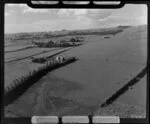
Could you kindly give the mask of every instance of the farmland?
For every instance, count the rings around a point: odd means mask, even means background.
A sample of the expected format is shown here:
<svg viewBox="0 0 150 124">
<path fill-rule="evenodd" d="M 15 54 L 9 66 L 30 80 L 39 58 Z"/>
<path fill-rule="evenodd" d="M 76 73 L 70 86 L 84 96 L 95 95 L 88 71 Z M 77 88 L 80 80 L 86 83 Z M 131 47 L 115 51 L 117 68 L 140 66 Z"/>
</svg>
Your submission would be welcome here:
<svg viewBox="0 0 150 124">
<path fill-rule="evenodd" d="M 13 117 L 24 117 L 36 115 L 87 115 L 91 114 L 98 115 L 116 115 L 122 117 L 146 117 L 146 75 L 138 80 L 139 81 L 131 87 L 111 104 L 104 108 L 100 106 L 103 103 L 117 91 L 129 82 L 146 67 L 147 57 L 147 28 L 146 24 L 141 26 L 136 26 L 132 27 L 128 26 L 121 26 L 105 29 L 96 29 L 76 31 L 63 31 L 52 33 L 47 32 L 23 34 L 13 34 L 6 36 L 5 52 L 5 80 L 4 87 L 10 86 L 13 82 L 13 80 L 27 73 L 31 70 L 35 69 L 41 66 L 42 64 L 32 63 L 31 58 L 32 57 L 48 56 L 59 53 L 57 56 L 61 56 L 68 57 L 72 56 L 76 57 L 78 61 L 50 72 L 34 84 L 21 96 L 12 103 L 5 107 L 5 115 Z M 77 36 L 83 39 L 82 45 L 66 47 L 52 47 L 48 48 L 32 47 L 34 48 L 20 50 L 26 46 L 33 45 L 33 42 L 47 42 L 51 40 L 55 41 L 66 40 Z M 15 50 L 17 49 L 20 51 L 14 52 L 6 52 Z"/>
</svg>

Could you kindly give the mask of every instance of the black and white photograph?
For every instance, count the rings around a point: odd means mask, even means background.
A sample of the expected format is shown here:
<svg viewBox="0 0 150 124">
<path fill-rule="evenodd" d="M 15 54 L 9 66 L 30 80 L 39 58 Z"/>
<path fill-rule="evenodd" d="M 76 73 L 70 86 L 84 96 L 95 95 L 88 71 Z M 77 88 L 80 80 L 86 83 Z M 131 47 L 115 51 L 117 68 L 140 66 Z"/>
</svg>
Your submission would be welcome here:
<svg viewBox="0 0 150 124">
<path fill-rule="evenodd" d="M 96 8 L 92 9 L 88 8 L 59 8 L 50 9 L 46 8 L 42 9 L 38 8 L 35 9 L 30 7 L 26 4 L 12 4 L 5 4 L 4 29 L 4 112 L 4 117 L 14 118 L 38 116 L 56 116 L 60 117 L 65 116 L 86 116 L 90 115 L 107 116 L 118 116 L 121 118 L 146 118 L 147 94 L 147 13 L 148 7 L 144 4 L 125 4 L 122 8 L 114 9 L 100 9 Z"/>
</svg>

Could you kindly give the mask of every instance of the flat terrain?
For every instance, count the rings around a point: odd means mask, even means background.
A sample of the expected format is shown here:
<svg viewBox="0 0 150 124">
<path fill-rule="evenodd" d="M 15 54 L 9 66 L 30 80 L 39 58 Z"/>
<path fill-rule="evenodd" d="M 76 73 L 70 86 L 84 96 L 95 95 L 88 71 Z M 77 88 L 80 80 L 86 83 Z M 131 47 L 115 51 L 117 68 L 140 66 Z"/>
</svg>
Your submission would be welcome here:
<svg viewBox="0 0 150 124">
<path fill-rule="evenodd" d="M 85 43 L 83 45 L 69 49 L 69 50 L 58 55 L 63 56 L 74 56 L 78 58 L 76 62 L 66 66 L 58 69 L 49 73 L 32 86 L 20 97 L 13 103 L 5 107 L 5 112 L 6 116 L 21 116 L 44 115 L 87 115 L 91 114 L 102 115 L 117 115 L 121 117 L 146 117 L 146 75 L 136 84 L 120 97 L 110 105 L 104 108 L 99 106 L 114 93 L 131 80 L 146 66 L 147 58 L 147 32 L 145 24 L 144 26 L 132 27 L 124 29 L 123 28 L 123 32 L 113 35 L 108 34 L 109 38 L 105 38 L 107 34 L 103 35 L 88 35 L 84 36 Z M 26 73 L 33 68 L 37 68 L 39 65 L 31 62 L 29 58 L 21 60 L 12 62 L 5 63 L 5 86 L 10 85 L 13 79 L 22 75 Z M 21 51 L 17 53 L 5 54 L 5 61 L 9 61 L 11 60 L 34 55 L 46 50 L 50 52 L 44 53 L 43 54 L 47 55 L 55 53 L 63 49 L 44 49 L 35 48 L 27 50 Z"/>
<path fill-rule="evenodd" d="M 32 64 L 31 57 L 33 57 L 50 56 L 59 52 L 69 49 L 70 48 L 61 48 L 63 49 L 57 48 L 33 48 L 33 49 L 21 51 L 20 52 L 10 53 L 12 54 L 6 53 L 5 56 L 6 56 L 5 59 L 6 60 L 5 65 L 5 87 L 9 86 L 12 82 L 13 84 L 13 80 L 18 78 L 22 76 L 23 75 L 25 75 L 30 71 L 34 69 L 36 69 L 41 66 L 42 66 L 41 64 L 33 63 Z"/>
</svg>

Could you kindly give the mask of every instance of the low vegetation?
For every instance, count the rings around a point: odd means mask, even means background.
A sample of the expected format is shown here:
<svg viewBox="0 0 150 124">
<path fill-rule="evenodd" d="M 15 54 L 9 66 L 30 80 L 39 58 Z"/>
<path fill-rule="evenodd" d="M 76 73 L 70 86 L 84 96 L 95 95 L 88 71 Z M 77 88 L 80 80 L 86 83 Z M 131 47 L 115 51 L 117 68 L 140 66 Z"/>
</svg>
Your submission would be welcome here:
<svg viewBox="0 0 150 124">
<path fill-rule="evenodd" d="M 71 30 L 73 31 L 64 30 L 52 32 L 51 31 L 47 32 L 40 32 L 26 33 L 10 34 L 9 34 L 5 36 L 5 40 L 10 40 L 15 42 L 17 40 L 29 40 L 36 39 L 51 38 L 61 37 L 68 36 L 83 35 L 115 35 L 121 32 L 125 29 L 130 27 L 132 26 L 121 26 L 121 25 L 117 27 L 116 28 L 104 30 L 105 29 L 99 29 L 87 30 L 89 29 L 85 30 Z"/>
<path fill-rule="evenodd" d="M 45 57 L 40 57 L 38 58 L 34 58 L 33 57 L 32 62 L 39 63 L 43 63 L 47 61 L 47 58 Z"/>
<path fill-rule="evenodd" d="M 51 40 L 45 43 L 41 42 L 31 42 L 33 43 L 39 47 L 45 48 L 56 47 L 69 47 L 82 45 L 81 41 L 82 42 L 84 41 L 82 40 L 78 37 L 73 38 L 75 37 L 73 37 L 68 40 L 70 41 L 66 40 L 61 40 L 57 42 L 55 42 Z"/>
<path fill-rule="evenodd" d="M 106 39 L 110 38 L 110 36 L 106 36 L 106 37 L 103 38 Z"/>
<path fill-rule="evenodd" d="M 4 98 L 5 98 L 4 105 L 7 105 L 14 101 L 18 97 L 25 92 L 25 90 L 29 88 L 32 84 L 36 82 L 40 79 L 50 71 L 60 67 L 63 66 L 64 66 L 77 60 L 75 57 L 71 57 L 67 59 L 62 63 L 58 63 L 57 61 L 48 61 L 47 63 L 40 67 L 36 70 L 31 71 L 26 75 L 14 80 L 12 85 L 6 88 L 5 87 Z"/>
</svg>

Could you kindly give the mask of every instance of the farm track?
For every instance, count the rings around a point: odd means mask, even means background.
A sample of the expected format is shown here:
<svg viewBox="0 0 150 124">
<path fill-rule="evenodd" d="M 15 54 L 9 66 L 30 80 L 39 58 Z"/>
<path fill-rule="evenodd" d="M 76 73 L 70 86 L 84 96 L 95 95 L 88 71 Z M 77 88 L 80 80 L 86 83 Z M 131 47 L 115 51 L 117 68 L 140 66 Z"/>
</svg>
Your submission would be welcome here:
<svg viewBox="0 0 150 124">
<path fill-rule="evenodd" d="M 29 49 L 36 48 L 34 47 L 30 48 L 23 48 L 15 50 L 5 51 L 5 53 L 8 53 L 17 52 Z"/>
<path fill-rule="evenodd" d="M 121 88 L 117 91 L 103 103 L 102 102 L 101 107 L 105 107 L 109 105 L 110 104 L 111 104 L 119 97 L 123 94 L 131 87 L 140 81 L 140 79 L 144 77 L 146 75 L 147 71 L 147 65 L 145 68 L 132 79 L 128 82 L 126 83 L 128 84 L 126 84 Z"/>
<path fill-rule="evenodd" d="M 46 53 L 50 52 L 55 51 L 63 48 L 59 48 L 57 49 L 51 50 L 44 52 L 46 51 L 43 51 L 39 53 L 34 54 L 26 57 L 12 60 L 6 61 L 4 62 L 7 63 L 23 60 L 31 57 L 45 53 Z M 64 52 L 70 49 L 64 49 L 66 50 L 59 51 L 59 52 L 52 55 L 51 56 L 51 57 L 58 54 L 62 52 Z"/>
</svg>

